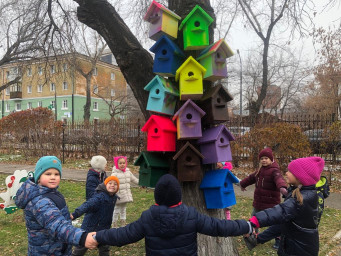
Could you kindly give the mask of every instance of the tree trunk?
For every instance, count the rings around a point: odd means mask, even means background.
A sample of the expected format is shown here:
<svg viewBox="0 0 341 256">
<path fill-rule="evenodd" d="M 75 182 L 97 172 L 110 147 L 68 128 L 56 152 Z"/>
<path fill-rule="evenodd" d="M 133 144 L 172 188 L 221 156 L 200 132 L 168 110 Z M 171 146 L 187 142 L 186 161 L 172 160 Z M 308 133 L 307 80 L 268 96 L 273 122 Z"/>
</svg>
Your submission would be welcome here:
<svg viewBox="0 0 341 256">
<path fill-rule="evenodd" d="M 88 74 L 86 77 L 86 104 L 84 106 L 84 122 L 88 124 L 90 120 L 90 116 L 91 100 L 91 75 Z"/>
<path fill-rule="evenodd" d="M 113 7 L 105 0 L 76 0 L 79 5 L 77 12 L 78 19 L 85 24 L 94 29 L 103 36 L 114 55 L 121 70 L 125 78 L 129 84 L 138 102 L 145 117 L 148 118 L 150 114 L 146 110 L 148 95 L 143 89 L 150 81 L 154 76 L 152 71 L 153 65 L 153 60 L 150 55 L 140 44 Z M 239 255 L 233 243 L 231 238 L 225 238 L 211 237 L 198 234 L 198 253 L 203 256 L 232 255 Z M 187 182 L 182 184 L 183 192 L 183 202 L 188 205 L 193 206 L 203 213 L 221 219 L 225 219 L 222 209 L 214 210 L 207 210 L 202 191 L 199 189 L 200 181 L 198 182 Z M 197 3 L 213 18 L 215 18 L 214 12 L 208 0 L 195 1 L 191 0 L 169 0 L 169 9 L 177 13 L 183 20 Z M 182 32 L 178 32 L 179 37 L 176 42 L 183 49 Z M 215 24 L 210 25 L 210 42 L 213 42 L 213 31 Z M 176 173 L 174 160 L 171 161 L 171 173 Z M 199 51 L 189 51 L 185 54 L 196 56 Z M 210 86 L 210 83 L 205 82 L 205 86 Z"/>
</svg>

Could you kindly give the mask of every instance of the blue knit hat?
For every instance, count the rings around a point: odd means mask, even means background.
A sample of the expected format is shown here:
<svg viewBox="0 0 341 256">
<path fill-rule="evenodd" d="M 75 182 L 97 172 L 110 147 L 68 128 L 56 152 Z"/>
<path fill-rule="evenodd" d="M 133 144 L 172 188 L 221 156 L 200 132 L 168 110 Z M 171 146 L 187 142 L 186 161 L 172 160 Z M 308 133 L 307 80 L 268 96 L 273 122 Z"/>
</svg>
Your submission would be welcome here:
<svg viewBox="0 0 341 256">
<path fill-rule="evenodd" d="M 62 173 L 62 168 L 61 161 L 55 156 L 43 156 L 37 161 L 34 173 L 34 179 L 36 184 L 42 174 L 47 170 L 51 168 L 58 170 L 60 174 L 61 177 Z"/>
</svg>

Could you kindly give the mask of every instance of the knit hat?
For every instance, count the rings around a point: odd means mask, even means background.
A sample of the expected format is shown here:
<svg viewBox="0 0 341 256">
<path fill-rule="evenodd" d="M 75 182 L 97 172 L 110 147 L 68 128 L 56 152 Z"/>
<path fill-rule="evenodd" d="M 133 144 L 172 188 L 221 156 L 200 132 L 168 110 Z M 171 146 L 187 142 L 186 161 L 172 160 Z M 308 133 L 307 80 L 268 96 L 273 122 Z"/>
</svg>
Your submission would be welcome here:
<svg viewBox="0 0 341 256">
<path fill-rule="evenodd" d="M 266 148 L 262 150 L 261 150 L 258 157 L 259 157 L 259 161 L 261 158 L 262 157 L 266 156 L 267 157 L 272 161 L 274 160 L 273 154 L 271 148 Z"/>
<path fill-rule="evenodd" d="M 117 187 L 118 185 L 117 191 L 119 188 L 119 183 L 120 185 L 119 179 L 115 176 L 110 176 L 106 178 L 104 182 L 104 183 L 106 186 L 108 182 L 112 180 L 117 182 Z"/>
<path fill-rule="evenodd" d="M 233 166 L 231 162 L 225 162 L 223 166 L 223 169 L 227 169 L 231 171 L 233 168 Z"/>
<path fill-rule="evenodd" d="M 107 166 L 107 161 L 103 156 L 97 155 L 99 156 L 93 156 L 90 162 L 91 167 L 94 169 L 102 171 L 106 170 L 105 169 L 106 164 Z"/>
<path fill-rule="evenodd" d="M 154 194 L 155 201 L 158 205 L 162 205 L 171 206 L 178 204 L 181 200 L 182 196 L 181 187 L 177 179 L 173 176 L 169 174 L 164 174 L 158 181 L 155 187 Z"/>
<path fill-rule="evenodd" d="M 125 158 L 125 166 L 123 170 L 121 170 L 125 172 L 127 165 L 127 157 L 125 156 L 116 156 L 118 157 L 114 157 L 114 161 L 116 169 L 119 169 L 118 163 L 119 159 L 123 158 L 124 160 Z"/>
<path fill-rule="evenodd" d="M 318 157 L 309 157 L 305 158 L 301 158 L 291 161 L 288 166 L 288 170 L 298 179 L 303 186 L 306 186 L 315 185 L 319 180 L 324 167 L 324 161 L 322 158 Z"/>
<path fill-rule="evenodd" d="M 35 167 L 34 176 L 34 180 L 36 184 L 42 174 L 47 170 L 51 168 L 58 170 L 60 174 L 61 177 L 62 173 L 62 168 L 61 161 L 55 156 L 42 156 L 37 162 Z"/>
</svg>

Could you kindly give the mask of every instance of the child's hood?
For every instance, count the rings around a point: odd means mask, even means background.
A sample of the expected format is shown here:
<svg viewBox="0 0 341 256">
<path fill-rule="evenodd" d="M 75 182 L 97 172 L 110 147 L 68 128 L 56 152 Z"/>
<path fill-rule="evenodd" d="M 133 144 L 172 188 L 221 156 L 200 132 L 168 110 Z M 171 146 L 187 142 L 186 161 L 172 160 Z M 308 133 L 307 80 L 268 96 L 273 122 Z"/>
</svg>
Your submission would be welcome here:
<svg viewBox="0 0 341 256">
<path fill-rule="evenodd" d="M 120 171 L 118 164 L 118 160 L 122 158 L 125 160 L 125 165 L 124 170 L 121 171 L 125 172 L 126 171 L 127 165 L 127 157 L 125 156 L 116 156 L 118 157 L 114 157 L 114 161 L 116 169 L 119 169 Z"/>
<path fill-rule="evenodd" d="M 34 199 L 35 198 L 44 194 L 52 191 L 52 189 L 42 186 L 39 185 L 33 182 L 32 180 L 28 179 L 22 185 L 17 192 L 15 202 L 18 207 L 24 209 L 28 203 Z"/>
<path fill-rule="evenodd" d="M 184 228 L 185 218 L 187 218 L 187 214 L 185 214 L 185 208 L 182 204 L 176 207 L 168 207 L 163 205 L 159 206 L 155 205 L 150 208 L 152 217 L 152 224 L 157 235 L 161 237 L 173 237 L 181 232 L 182 229 Z"/>
<path fill-rule="evenodd" d="M 103 183 L 102 183 L 98 185 L 96 189 L 97 194 L 99 192 L 103 192 L 109 195 L 110 197 L 110 195 L 107 189 L 106 190 L 106 185 Z"/>
</svg>

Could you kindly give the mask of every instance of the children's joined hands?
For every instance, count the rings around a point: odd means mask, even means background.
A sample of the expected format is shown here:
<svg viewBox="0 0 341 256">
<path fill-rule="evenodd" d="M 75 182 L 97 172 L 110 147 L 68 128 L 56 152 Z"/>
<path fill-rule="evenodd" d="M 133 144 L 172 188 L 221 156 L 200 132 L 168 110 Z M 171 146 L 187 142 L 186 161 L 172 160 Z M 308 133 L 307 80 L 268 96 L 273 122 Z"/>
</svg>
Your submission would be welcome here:
<svg viewBox="0 0 341 256">
<path fill-rule="evenodd" d="M 93 238 L 93 235 L 96 235 L 96 232 L 92 232 L 88 233 L 85 243 L 85 247 L 89 249 L 94 249 L 98 246 L 98 242 Z"/>
</svg>

